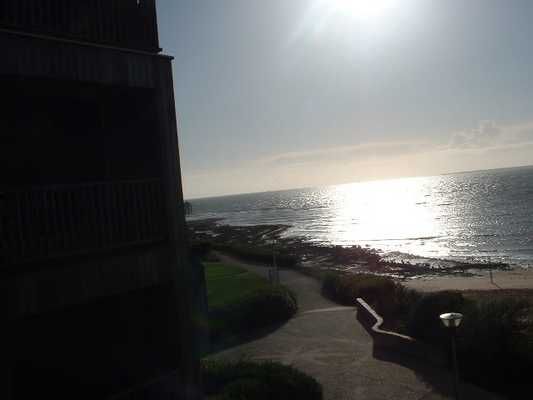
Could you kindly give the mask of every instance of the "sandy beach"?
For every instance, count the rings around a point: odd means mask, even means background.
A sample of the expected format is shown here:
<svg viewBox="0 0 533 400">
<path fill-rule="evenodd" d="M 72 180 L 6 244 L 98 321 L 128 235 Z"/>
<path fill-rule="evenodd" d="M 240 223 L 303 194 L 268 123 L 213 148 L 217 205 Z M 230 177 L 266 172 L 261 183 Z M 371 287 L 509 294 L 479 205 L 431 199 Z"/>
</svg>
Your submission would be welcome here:
<svg viewBox="0 0 533 400">
<path fill-rule="evenodd" d="M 471 263 L 449 260 L 431 259 L 415 257 L 382 257 L 375 249 L 356 247 L 345 248 L 334 246 L 317 246 L 300 238 L 283 238 L 282 233 L 289 227 L 281 225 L 230 226 L 218 223 L 215 219 L 189 221 L 189 228 L 196 239 L 217 243 L 237 243 L 253 247 L 264 247 L 274 239 L 279 250 L 283 249 L 298 256 L 303 267 L 325 270 L 335 270 L 355 273 L 362 272 L 388 276 L 397 279 L 407 287 L 425 292 L 445 290 L 477 291 L 533 289 L 533 269 L 527 269 L 499 263 Z"/>
<path fill-rule="evenodd" d="M 518 268 L 506 271 L 496 270 L 492 272 L 492 283 L 489 271 L 478 271 L 476 275 L 472 276 L 429 276 L 416 279 L 409 279 L 402 282 L 406 287 L 426 292 L 445 290 L 489 290 L 512 289 L 533 289 L 533 271 Z"/>
</svg>

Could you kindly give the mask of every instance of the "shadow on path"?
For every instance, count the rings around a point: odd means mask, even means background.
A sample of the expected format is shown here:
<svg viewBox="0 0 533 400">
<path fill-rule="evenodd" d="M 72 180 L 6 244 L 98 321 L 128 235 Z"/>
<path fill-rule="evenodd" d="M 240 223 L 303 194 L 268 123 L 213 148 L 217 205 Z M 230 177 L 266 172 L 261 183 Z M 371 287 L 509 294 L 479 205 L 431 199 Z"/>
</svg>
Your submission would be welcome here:
<svg viewBox="0 0 533 400">
<path fill-rule="evenodd" d="M 452 371 L 435 366 L 421 360 L 411 357 L 385 350 L 373 348 L 373 356 L 378 360 L 394 363 L 407 368 L 413 371 L 419 380 L 430 386 L 434 392 L 438 393 L 446 397 L 453 398 L 453 378 Z M 460 382 L 460 399 L 478 400 L 477 399 L 483 400 L 502 399 L 497 395 L 486 391 L 478 387 L 464 382 Z"/>
<path fill-rule="evenodd" d="M 291 270 L 281 270 L 281 283 L 295 292 L 298 297 L 300 310 L 296 316 L 277 329 L 241 344 L 217 352 L 211 357 L 229 359 L 275 360 L 293 366 L 314 377 L 324 386 L 324 400 L 380 400 L 384 399 L 417 400 L 440 400 L 451 399 L 452 384 L 450 372 L 421 360 L 414 359 L 401 354 L 376 350 L 371 336 L 357 319 L 356 309 L 352 307 L 342 307 L 321 296 L 319 281 Z M 462 385 L 463 399 L 497 399 L 497 397 L 470 385 Z M 248 264 L 225 256 L 226 261 L 235 263 L 254 272 L 266 274 L 267 268 Z"/>
<path fill-rule="evenodd" d="M 215 341 L 211 340 L 209 353 L 204 355 L 216 353 L 238 346 L 243 345 L 250 342 L 256 341 L 273 333 L 283 328 L 283 326 L 287 324 L 288 321 L 276 324 L 260 329 L 254 331 L 249 333 L 243 333 L 236 335 L 228 335 Z"/>
</svg>

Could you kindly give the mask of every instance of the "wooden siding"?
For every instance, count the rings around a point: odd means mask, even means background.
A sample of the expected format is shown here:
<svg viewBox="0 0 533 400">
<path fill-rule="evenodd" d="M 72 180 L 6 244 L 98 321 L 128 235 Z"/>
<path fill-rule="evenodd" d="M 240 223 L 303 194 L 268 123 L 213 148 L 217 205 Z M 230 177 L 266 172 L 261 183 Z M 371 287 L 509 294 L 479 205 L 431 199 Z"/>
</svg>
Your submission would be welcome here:
<svg viewBox="0 0 533 400">
<path fill-rule="evenodd" d="M 63 38 L 104 44 L 153 52 L 160 52 L 159 48 L 156 17 L 155 0 L 9 0 L 0 0 L 0 27 L 8 29 Z"/>
<path fill-rule="evenodd" d="M 150 180 L 39 187 L 0 193 L 0 265 L 7 266 L 69 255 L 83 254 L 126 246 L 150 243 L 163 240 L 165 236 L 166 226 L 163 207 L 161 181 Z"/>
</svg>

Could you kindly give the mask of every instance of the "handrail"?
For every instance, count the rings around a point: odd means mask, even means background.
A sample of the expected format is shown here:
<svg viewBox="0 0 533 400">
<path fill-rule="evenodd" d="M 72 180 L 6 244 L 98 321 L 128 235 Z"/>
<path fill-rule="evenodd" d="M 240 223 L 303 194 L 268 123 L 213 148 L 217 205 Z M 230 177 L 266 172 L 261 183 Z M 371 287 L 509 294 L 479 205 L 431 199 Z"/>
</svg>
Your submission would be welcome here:
<svg viewBox="0 0 533 400">
<path fill-rule="evenodd" d="M 78 39 L 73 39 L 61 37 L 57 37 L 49 36 L 37 33 L 25 32 L 0 27 L 0 35 L 2 33 L 20 37 L 32 38 L 65 44 L 75 45 L 122 52 L 132 54 L 150 56 L 154 56 L 153 51 L 148 51 L 140 49 L 127 48 L 123 47 L 117 47 L 117 45 L 96 43 L 94 42 L 81 41 Z M 157 54 L 158 57 L 165 59 L 174 60 L 173 56 L 165 54 Z M 158 49 L 160 52 L 162 49 Z"/>
<path fill-rule="evenodd" d="M 166 235 L 165 211 L 163 203 L 162 182 L 158 179 L 107 182 L 96 182 L 72 185 L 33 186 L 0 193 L 0 265 L 14 265 L 52 258 L 118 248 L 162 240 Z"/>
<path fill-rule="evenodd" d="M 0 27 L 9 28 L 31 33 L 35 33 L 99 43 L 116 45 L 120 47 L 133 48 L 156 52 L 160 51 L 158 38 L 155 0 L 46 0 L 3 0 L 0 4 Z"/>
<path fill-rule="evenodd" d="M 94 181 L 82 183 L 70 184 L 52 184 L 30 185 L 25 185 L 13 186 L 5 188 L 0 189 L 0 194 L 5 193 L 21 192 L 39 190 L 47 190 L 64 189 L 77 187 L 81 188 L 86 187 L 91 187 L 101 185 L 114 185 L 122 183 L 126 184 L 129 183 L 152 183 L 162 181 L 158 178 L 148 178 L 144 179 L 130 179 L 111 181 Z"/>
</svg>

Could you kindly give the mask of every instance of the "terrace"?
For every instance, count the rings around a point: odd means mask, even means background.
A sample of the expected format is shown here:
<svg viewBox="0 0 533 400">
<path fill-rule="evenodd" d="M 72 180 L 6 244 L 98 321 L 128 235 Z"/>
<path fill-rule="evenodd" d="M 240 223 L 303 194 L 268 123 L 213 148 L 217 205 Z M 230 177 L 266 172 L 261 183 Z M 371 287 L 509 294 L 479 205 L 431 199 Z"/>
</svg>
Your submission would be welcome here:
<svg viewBox="0 0 533 400">
<path fill-rule="evenodd" d="M 121 88 L 84 84 L 68 86 L 42 80 L 3 80 L 3 97 L 10 100 L 5 107 L 5 116 L 0 122 L 0 200 L 0 268 L 12 268 L 14 272 L 24 270 L 21 265 L 40 263 L 46 260 L 106 252 L 117 249 L 157 243 L 166 239 L 168 230 L 165 214 L 163 173 L 153 91 L 146 89 Z"/>
<path fill-rule="evenodd" d="M 166 232 L 163 214 L 161 181 L 157 179 L 148 179 L 71 185 L 37 186 L 0 193 L 0 265 L 14 265 L 53 258 L 99 252 L 129 246 L 154 243 L 164 239 Z"/>
</svg>

